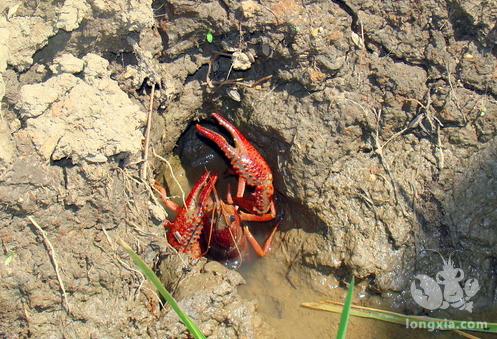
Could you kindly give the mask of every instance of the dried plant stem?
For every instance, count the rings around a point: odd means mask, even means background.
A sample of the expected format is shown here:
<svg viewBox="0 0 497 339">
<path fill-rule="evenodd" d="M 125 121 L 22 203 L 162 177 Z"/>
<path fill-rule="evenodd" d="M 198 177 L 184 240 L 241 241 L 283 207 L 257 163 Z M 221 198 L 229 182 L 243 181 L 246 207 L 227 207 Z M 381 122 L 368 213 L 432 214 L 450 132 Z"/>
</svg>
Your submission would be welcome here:
<svg viewBox="0 0 497 339">
<path fill-rule="evenodd" d="M 382 145 L 380 141 L 379 133 L 380 127 L 381 115 L 382 111 L 381 110 L 372 109 L 373 112 L 376 118 L 376 129 L 374 137 L 375 147 L 375 152 L 379 158 L 381 163 L 390 179 L 393 190 L 395 200 L 397 205 L 399 205 L 399 202 L 397 194 L 397 188 L 396 181 L 390 169 L 390 167 L 384 156 L 383 152 L 383 148 L 386 144 Z M 387 143 L 391 141 L 395 137 L 402 134 L 403 132 L 398 134 L 394 134 L 387 142 Z"/>
<path fill-rule="evenodd" d="M 450 90 L 448 97 L 454 99 L 454 102 L 457 108 L 460 112 L 463 118 L 464 124 L 468 124 L 468 120 L 466 115 L 460 106 L 458 97 L 454 89 L 451 78 L 450 66 L 450 62 L 448 60 L 446 64 L 447 79 L 449 84 Z"/>
<path fill-rule="evenodd" d="M 149 104 L 149 109 L 148 113 L 146 130 L 145 135 L 145 140 L 143 156 L 143 160 L 141 172 L 141 178 L 142 180 L 146 180 L 147 176 L 147 169 L 149 149 L 150 139 L 150 135 L 152 116 L 154 96 L 155 96 L 155 83 L 152 83 L 152 87 L 151 92 Z"/>
<path fill-rule="evenodd" d="M 440 132 L 440 126 L 437 126 L 437 143 L 436 148 L 438 152 L 438 163 L 439 171 L 441 172 L 444 167 L 444 156 L 443 149 Z"/>
<path fill-rule="evenodd" d="M 27 217 L 30 221 L 37 229 L 40 233 L 43 239 L 45 247 L 46 247 L 50 258 L 55 270 L 58 281 L 62 292 L 63 300 L 63 305 L 68 313 L 70 313 L 70 307 L 68 302 L 67 295 L 64 284 L 61 277 L 58 262 L 57 264 L 56 256 L 54 248 L 48 238 L 46 233 L 34 219 L 32 216 Z"/>
</svg>

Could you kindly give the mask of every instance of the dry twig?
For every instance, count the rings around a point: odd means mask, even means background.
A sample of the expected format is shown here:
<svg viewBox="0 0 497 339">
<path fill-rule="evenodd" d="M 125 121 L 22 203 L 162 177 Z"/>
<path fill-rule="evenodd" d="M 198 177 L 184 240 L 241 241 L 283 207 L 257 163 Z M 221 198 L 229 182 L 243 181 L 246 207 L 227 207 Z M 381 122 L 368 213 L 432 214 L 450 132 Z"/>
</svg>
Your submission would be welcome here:
<svg viewBox="0 0 497 339">
<path fill-rule="evenodd" d="M 141 172 L 141 178 L 142 180 L 146 180 L 147 176 L 147 169 L 150 138 L 151 122 L 152 118 L 153 104 L 155 92 L 155 83 L 152 83 L 152 87 L 150 97 L 149 107 L 145 137 L 144 151 L 143 156 L 143 160 Z"/>
<path fill-rule="evenodd" d="M 462 115 L 464 124 L 467 124 L 468 120 L 466 115 L 461 108 L 460 103 L 459 105 L 459 100 L 456 93 L 455 93 L 453 85 L 451 79 L 450 64 L 448 60 L 446 64 L 447 79 L 450 87 L 449 98 L 453 98 L 454 100 L 455 105 Z"/>
<path fill-rule="evenodd" d="M 432 131 L 435 130 L 437 142 L 435 146 L 438 160 L 438 168 L 440 173 L 444 167 L 444 157 L 443 150 L 440 133 L 440 128 L 444 127 L 442 123 L 436 116 L 432 115 L 431 97 L 428 91 L 426 104 L 421 103 L 418 99 L 407 99 L 408 101 L 412 101 L 418 104 L 424 111 L 420 112 L 409 124 L 407 129 L 419 127 L 425 132 L 429 134 L 433 134 L 426 130 L 422 123 L 425 118 L 428 122 Z M 435 126 L 434 120 L 437 124 Z"/>
<path fill-rule="evenodd" d="M 439 156 L 438 157 L 438 163 L 439 171 L 441 172 L 444 167 L 444 155 L 443 150 L 440 133 L 440 126 L 437 126 L 437 143 L 436 148 L 438 152 Z"/>
<path fill-rule="evenodd" d="M 381 109 L 377 110 L 373 108 L 372 110 L 375 115 L 376 119 L 376 124 L 377 124 L 374 138 L 375 146 L 375 151 L 379 158 L 381 163 L 390 179 L 393 188 L 394 196 L 397 206 L 399 203 L 397 192 L 397 187 L 395 179 L 390 169 L 390 167 L 384 156 L 383 151 L 383 147 L 386 145 L 381 145 L 379 134 L 381 115 Z M 394 139 L 393 138 L 389 138 L 388 142 Z M 396 136 L 401 134 L 393 134 Z"/>
<path fill-rule="evenodd" d="M 30 221 L 37 229 L 40 233 L 43 239 L 45 247 L 46 247 L 50 258 L 55 270 L 58 281 L 62 292 L 63 300 L 63 305 L 67 312 L 70 313 L 70 307 L 68 302 L 67 295 L 64 284 L 61 277 L 58 264 L 56 258 L 55 250 L 48 238 L 46 233 L 34 219 L 32 216 L 27 217 Z"/>
</svg>

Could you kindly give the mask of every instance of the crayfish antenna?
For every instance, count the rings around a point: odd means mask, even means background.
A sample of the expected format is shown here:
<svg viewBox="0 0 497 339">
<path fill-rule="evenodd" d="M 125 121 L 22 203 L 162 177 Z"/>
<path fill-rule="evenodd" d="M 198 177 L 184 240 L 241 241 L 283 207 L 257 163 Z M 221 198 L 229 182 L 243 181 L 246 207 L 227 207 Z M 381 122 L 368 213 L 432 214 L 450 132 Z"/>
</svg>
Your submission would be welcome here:
<svg viewBox="0 0 497 339">
<path fill-rule="evenodd" d="M 215 187 L 213 187 L 214 201 L 211 214 L 210 221 L 209 232 L 207 240 L 206 248 L 202 256 L 204 256 L 209 252 L 211 245 L 212 236 L 214 225 L 215 219 L 216 221 L 219 216 L 218 215 L 218 206 L 219 200 L 217 190 Z"/>
</svg>

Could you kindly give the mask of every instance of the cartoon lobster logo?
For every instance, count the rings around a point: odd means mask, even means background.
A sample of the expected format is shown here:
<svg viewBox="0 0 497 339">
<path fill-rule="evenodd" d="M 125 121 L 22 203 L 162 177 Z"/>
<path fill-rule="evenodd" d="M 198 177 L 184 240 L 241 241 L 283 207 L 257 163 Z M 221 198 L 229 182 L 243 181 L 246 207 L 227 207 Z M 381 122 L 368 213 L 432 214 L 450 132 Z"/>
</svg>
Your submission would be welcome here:
<svg viewBox="0 0 497 339">
<path fill-rule="evenodd" d="M 446 309 L 450 306 L 460 310 L 465 310 L 471 313 L 473 309 L 473 301 L 469 301 L 479 291 L 480 287 L 477 279 L 473 278 L 467 279 L 464 283 L 464 289 L 461 285 L 464 278 L 464 271 L 460 268 L 456 268 L 450 256 L 447 262 L 442 256 L 443 265 L 442 270 L 436 274 L 435 279 L 423 274 L 417 274 L 411 284 L 411 294 L 416 303 L 426 309 L 432 310 L 441 309 Z"/>
</svg>

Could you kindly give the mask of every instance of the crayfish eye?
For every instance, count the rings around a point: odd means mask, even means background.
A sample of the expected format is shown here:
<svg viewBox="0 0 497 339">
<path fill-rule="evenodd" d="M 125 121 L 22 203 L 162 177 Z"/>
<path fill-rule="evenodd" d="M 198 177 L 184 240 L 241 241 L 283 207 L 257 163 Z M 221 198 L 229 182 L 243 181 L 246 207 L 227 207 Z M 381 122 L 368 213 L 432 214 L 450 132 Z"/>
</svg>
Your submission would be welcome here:
<svg viewBox="0 0 497 339">
<path fill-rule="evenodd" d="M 230 215 L 229 218 L 230 223 L 232 223 L 236 221 L 236 219 L 234 215 Z"/>
</svg>

